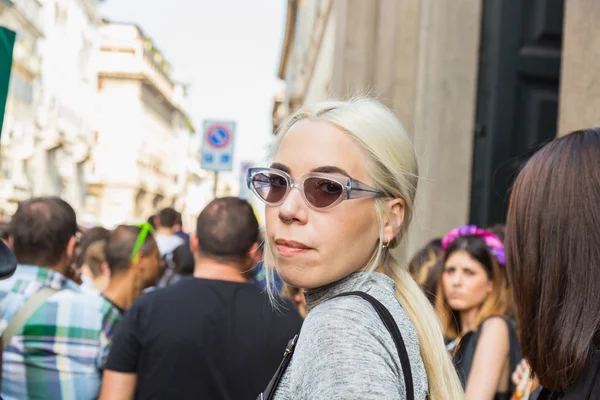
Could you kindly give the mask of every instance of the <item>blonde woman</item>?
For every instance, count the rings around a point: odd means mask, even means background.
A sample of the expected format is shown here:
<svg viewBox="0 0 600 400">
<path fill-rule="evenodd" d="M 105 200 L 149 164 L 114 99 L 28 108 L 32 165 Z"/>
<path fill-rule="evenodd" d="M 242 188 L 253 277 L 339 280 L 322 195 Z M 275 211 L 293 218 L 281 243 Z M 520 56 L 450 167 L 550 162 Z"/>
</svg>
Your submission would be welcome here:
<svg viewBox="0 0 600 400">
<path fill-rule="evenodd" d="M 521 359 L 514 321 L 509 318 L 512 302 L 505 268 L 504 247 L 498 236 L 475 226 L 464 226 L 451 231 L 442 241 L 444 253 L 442 274 L 438 284 L 438 292 L 436 306 L 446 338 L 453 341 L 448 346 L 453 351 L 456 368 L 462 383 L 465 387 L 467 400 L 509 400 L 515 388 L 510 379 L 511 374 Z"/>
<path fill-rule="evenodd" d="M 295 347 L 292 343 L 276 376 L 261 398 L 281 400 L 380 399 L 429 399 L 433 400 L 462 399 L 464 395 L 450 359 L 444 347 L 442 333 L 433 309 L 413 278 L 393 257 L 391 251 L 399 245 L 412 217 L 418 172 L 414 149 L 401 124 L 392 112 L 375 100 L 361 99 L 347 102 L 332 102 L 305 107 L 297 112 L 280 128 L 272 154 L 273 162 L 269 168 L 251 169 L 248 174 L 248 185 L 266 204 L 266 231 L 265 252 L 266 264 L 275 268 L 286 284 L 305 289 L 308 313 Z M 272 275 L 273 269 L 267 269 L 267 277 Z"/>
</svg>

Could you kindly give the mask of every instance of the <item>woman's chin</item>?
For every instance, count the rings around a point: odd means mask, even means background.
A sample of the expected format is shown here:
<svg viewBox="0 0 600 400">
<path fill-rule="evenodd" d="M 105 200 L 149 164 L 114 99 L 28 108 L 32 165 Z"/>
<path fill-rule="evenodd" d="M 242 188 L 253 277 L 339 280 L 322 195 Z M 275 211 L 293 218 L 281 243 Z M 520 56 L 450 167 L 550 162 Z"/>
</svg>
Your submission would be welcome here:
<svg viewBox="0 0 600 400">
<path fill-rule="evenodd" d="M 276 269 L 278 274 L 282 281 L 291 286 L 304 289 L 311 289 L 321 286 L 319 277 L 313 277 L 309 272 L 306 267 L 298 267 L 287 265 L 288 266 L 279 264 Z"/>
<path fill-rule="evenodd" d="M 285 266 L 280 264 L 276 269 L 279 276 L 286 284 L 295 287 L 308 290 L 315 289 L 335 282 L 345 277 L 343 276 L 333 276 L 330 274 L 325 275 L 321 272 L 325 269 L 316 268 L 310 268 L 306 266 L 298 267 Z"/>
</svg>

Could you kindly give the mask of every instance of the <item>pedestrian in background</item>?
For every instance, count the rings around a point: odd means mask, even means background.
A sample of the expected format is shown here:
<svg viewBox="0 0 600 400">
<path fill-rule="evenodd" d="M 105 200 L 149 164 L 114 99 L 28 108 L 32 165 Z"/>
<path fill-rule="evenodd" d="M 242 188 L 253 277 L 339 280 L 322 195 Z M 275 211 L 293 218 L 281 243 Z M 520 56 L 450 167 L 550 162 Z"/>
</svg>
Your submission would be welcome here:
<svg viewBox="0 0 600 400">
<path fill-rule="evenodd" d="M 600 291 L 600 209 L 600 129 L 596 128 L 571 133 L 546 145 L 531 158 L 517 178 L 512 191 L 507 222 L 507 256 L 520 327 L 520 338 L 524 357 L 542 386 L 538 391 L 540 400 L 600 399 L 600 303 L 597 296 Z"/>
<path fill-rule="evenodd" d="M 75 212 L 71 206 L 63 200 L 55 197 L 30 198 L 20 204 L 10 224 L 14 253 L 19 264 L 17 270 L 11 278 L 0 282 L 0 305 L 3 346 L 2 398 L 6 400 L 35 399 L 93 399 L 99 396 L 101 373 L 114 328 L 121 316 L 100 297 L 87 294 L 71 278 L 74 250 L 78 228 Z"/>
<path fill-rule="evenodd" d="M 439 262 L 443 254 L 442 244 L 441 239 L 434 239 L 428 243 L 414 255 L 409 264 L 409 272 L 422 289 L 432 305 L 435 304 L 437 286 L 440 275 L 440 270 L 443 264 Z"/>
<path fill-rule="evenodd" d="M 164 269 L 164 263 L 160 255 L 156 242 L 151 233 L 152 229 L 150 225 L 146 223 L 139 226 L 120 225 L 111 232 L 104 248 L 105 259 L 110 272 L 110 278 L 106 288 L 102 291 L 102 295 L 122 314 L 126 311 L 147 287 L 155 286 Z"/>
<path fill-rule="evenodd" d="M 170 286 L 143 295 L 128 311 L 119 327 L 106 368 L 101 396 L 101 400 L 160 399 L 209 399 L 213 400 L 252 399 L 264 388 L 278 365 L 289 339 L 300 330 L 302 319 L 289 303 L 275 310 L 262 290 L 251 281 L 247 272 L 255 263 L 254 255 L 258 246 L 258 222 L 250 205 L 244 200 L 232 197 L 215 199 L 198 216 L 196 232 L 190 240 L 195 259 L 194 277 L 184 277 Z"/>
<path fill-rule="evenodd" d="M 512 298 L 508 285 L 503 242 L 491 233 L 475 226 L 464 226 L 451 231 L 442 241 L 444 251 L 443 266 L 437 292 L 436 307 L 446 338 L 451 341 L 448 348 L 453 352 L 456 368 L 469 400 L 509 400 L 515 388 L 510 378 L 513 371 L 522 359 L 518 342 L 515 323 L 510 317 L 512 306 Z"/>
</svg>

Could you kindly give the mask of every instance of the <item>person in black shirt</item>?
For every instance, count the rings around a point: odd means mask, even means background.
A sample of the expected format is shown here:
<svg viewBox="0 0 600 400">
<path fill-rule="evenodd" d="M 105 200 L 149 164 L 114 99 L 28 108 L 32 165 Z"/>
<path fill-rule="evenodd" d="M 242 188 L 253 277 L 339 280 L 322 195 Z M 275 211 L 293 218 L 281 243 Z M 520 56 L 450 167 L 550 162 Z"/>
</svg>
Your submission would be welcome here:
<svg viewBox="0 0 600 400">
<path fill-rule="evenodd" d="M 276 310 L 260 288 L 250 282 L 247 272 L 255 262 L 254 255 L 257 250 L 258 223 L 251 207 L 246 201 L 236 198 L 220 198 L 212 201 L 201 213 L 197 221 L 197 230 L 190 240 L 195 260 L 194 276 L 183 278 L 171 286 L 143 295 L 127 312 L 117 330 L 107 364 L 100 398 L 108 400 L 131 399 L 179 399 L 254 400 L 268 383 L 279 364 L 288 342 L 300 329 L 303 320 L 290 303 L 284 303 Z"/>
</svg>

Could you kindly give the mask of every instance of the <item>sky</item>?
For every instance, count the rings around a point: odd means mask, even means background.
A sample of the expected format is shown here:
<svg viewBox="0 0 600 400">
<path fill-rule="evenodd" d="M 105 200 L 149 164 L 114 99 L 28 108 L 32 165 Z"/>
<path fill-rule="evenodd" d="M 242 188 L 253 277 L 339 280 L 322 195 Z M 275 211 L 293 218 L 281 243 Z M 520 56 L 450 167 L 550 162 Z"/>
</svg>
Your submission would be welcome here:
<svg viewBox="0 0 600 400">
<path fill-rule="evenodd" d="M 221 174 L 219 179 L 239 181 L 240 162 L 247 160 L 261 166 L 264 162 L 268 144 L 272 137 L 271 115 L 274 95 L 283 87 L 276 75 L 284 30 L 286 0 L 105 0 L 100 8 L 100 14 L 111 21 L 137 23 L 172 66 L 174 80 L 190 84 L 189 95 L 185 106 L 197 130 L 201 132 L 203 119 L 224 119 L 236 121 L 236 131 L 233 172 Z"/>
</svg>

